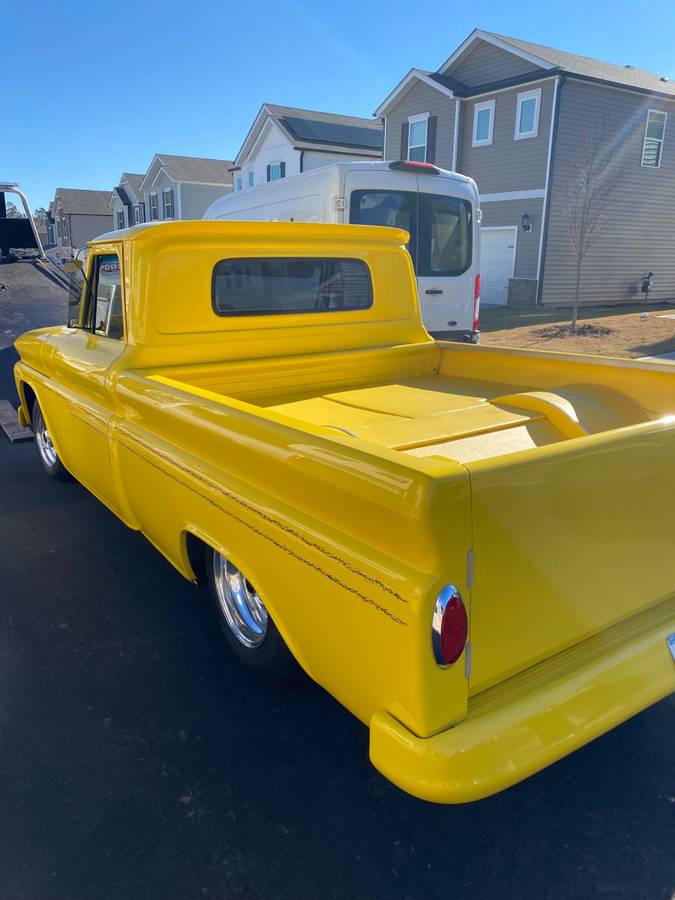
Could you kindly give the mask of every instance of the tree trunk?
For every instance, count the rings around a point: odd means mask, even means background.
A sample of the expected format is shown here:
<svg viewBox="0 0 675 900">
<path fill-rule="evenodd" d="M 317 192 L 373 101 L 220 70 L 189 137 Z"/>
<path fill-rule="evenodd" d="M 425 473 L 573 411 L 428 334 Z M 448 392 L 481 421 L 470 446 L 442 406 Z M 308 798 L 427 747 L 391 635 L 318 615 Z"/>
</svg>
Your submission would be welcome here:
<svg viewBox="0 0 675 900">
<path fill-rule="evenodd" d="M 580 288 L 582 264 L 583 260 L 581 255 L 577 253 L 575 291 L 572 315 L 571 331 L 576 332 L 578 320 L 578 312 Z"/>
</svg>

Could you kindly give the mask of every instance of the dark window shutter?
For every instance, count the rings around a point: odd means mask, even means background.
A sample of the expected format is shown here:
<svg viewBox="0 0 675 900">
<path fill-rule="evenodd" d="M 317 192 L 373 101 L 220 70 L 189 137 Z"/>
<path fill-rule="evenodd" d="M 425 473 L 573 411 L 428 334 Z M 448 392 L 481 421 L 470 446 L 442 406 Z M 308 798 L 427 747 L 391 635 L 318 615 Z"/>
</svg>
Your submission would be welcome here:
<svg viewBox="0 0 675 900">
<path fill-rule="evenodd" d="M 266 179 L 268 183 L 271 179 L 271 166 L 268 164 L 266 167 Z"/>
<path fill-rule="evenodd" d="M 405 161 L 408 157 L 409 126 L 408 120 L 406 121 L 401 124 L 401 138 L 400 159 Z"/>
<path fill-rule="evenodd" d="M 285 176 L 285 162 L 282 161 L 280 164 L 280 177 L 283 179 Z"/>
<path fill-rule="evenodd" d="M 426 163 L 435 163 L 436 149 L 437 116 L 430 116 L 427 123 L 427 135 L 426 158 Z"/>
</svg>

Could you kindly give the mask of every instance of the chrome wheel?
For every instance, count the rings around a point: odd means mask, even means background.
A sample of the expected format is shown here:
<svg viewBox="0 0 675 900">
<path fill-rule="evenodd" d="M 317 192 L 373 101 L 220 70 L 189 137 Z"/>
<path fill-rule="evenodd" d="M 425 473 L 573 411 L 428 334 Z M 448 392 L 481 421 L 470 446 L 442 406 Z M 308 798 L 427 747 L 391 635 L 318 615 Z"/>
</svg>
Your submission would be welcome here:
<svg viewBox="0 0 675 900">
<path fill-rule="evenodd" d="M 58 455 L 53 444 L 45 423 L 42 412 L 38 407 L 35 417 L 34 428 L 38 451 L 43 462 L 48 468 L 54 467 L 58 461 Z"/>
<path fill-rule="evenodd" d="M 260 646 L 267 635 L 269 620 L 267 611 L 256 591 L 240 570 L 233 565 L 227 558 L 214 551 L 213 556 L 213 571 L 215 592 L 222 614 L 234 637 L 246 648 L 255 648 Z"/>
</svg>

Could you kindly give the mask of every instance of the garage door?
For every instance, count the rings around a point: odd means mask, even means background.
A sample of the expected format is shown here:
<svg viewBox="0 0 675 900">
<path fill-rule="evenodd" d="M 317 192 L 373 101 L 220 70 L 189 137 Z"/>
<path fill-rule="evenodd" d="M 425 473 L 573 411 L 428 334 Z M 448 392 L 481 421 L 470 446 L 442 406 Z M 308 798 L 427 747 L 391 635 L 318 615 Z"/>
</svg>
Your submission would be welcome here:
<svg viewBox="0 0 675 900">
<path fill-rule="evenodd" d="M 508 297 L 508 289 L 509 279 L 514 276 L 515 254 L 517 235 L 517 227 L 495 228 L 481 229 L 481 303 L 486 304 L 506 305 Z"/>
</svg>

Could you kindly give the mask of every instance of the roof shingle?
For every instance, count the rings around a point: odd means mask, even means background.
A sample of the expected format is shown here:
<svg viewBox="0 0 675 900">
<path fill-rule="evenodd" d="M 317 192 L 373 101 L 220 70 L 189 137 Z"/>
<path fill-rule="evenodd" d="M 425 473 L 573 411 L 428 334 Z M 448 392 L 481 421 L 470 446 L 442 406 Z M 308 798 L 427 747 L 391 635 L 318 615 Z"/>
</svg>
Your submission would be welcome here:
<svg viewBox="0 0 675 900">
<path fill-rule="evenodd" d="M 81 189 L 57 188 L 55 194 L 55 201 L 60 200 L 64 214 L 97 215 L 111 216 L 109 205 L 112 191 L 89 190 Z"/>
</svg>

